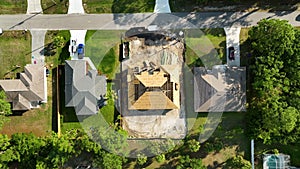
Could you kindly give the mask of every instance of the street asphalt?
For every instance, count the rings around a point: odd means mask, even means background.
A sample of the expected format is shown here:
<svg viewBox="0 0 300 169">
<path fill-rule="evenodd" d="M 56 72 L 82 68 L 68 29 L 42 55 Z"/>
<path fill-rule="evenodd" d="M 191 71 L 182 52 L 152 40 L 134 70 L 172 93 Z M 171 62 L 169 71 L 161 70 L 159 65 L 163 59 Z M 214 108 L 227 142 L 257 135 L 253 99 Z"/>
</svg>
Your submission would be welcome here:
<svg viewBox="0 0 300 169">
<path fill-rule="evenodd" d="M 78 29 L 97 30 L 109 30 L 128 29 L 132 27 L 140 26 L 157 25 L 163 28 L 189 28 L 193 27 L 202 28 L 213 28 L 236 27 L 249 27 L 257 24 L 258 21 L 264 18 L 278 18 L 287 20 L 294 26 L 300 26 L 300 11 L 283 11 L 279 12 L 211 12 L 189 13 L 171 13 L 171 14 L 155 13 L 115 14 L 55 14 L 51 15 L 37 14 L 28 15 L 24 14 L 12 15 L 0 15 L 0 27 L 4 30 L 13 30 L 36 29 L 59 30 L 74 30 Z"/>
</svg>

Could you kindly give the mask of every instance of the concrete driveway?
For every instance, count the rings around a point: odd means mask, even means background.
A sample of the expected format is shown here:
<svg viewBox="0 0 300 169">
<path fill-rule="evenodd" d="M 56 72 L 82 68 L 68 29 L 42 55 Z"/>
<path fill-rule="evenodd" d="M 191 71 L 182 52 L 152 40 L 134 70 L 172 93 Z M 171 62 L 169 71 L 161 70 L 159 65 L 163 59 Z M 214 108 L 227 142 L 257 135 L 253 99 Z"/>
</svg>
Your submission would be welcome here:
<svg viewBox="0 0 300 169">
<path fill-rule="evenodd" d="M 43 11 L 41 5 L 41 0 L 27 0 L 27 12 L 26 12 L 27 14 L 38 13 L 42 13 Z"/>
<path fill-rule="evenodd" d="M 226 35 L 226 49 L 227 65 L 230 66 L 235 66 L 239 67 L 240 65 L 240 42 L 239 44 L 240 36 L 240 27 L 226 27 L 224 28 Z M 234 52 L 234 60 L 230 60 L 229 57 L 229 47 L 234 47 L 235 51 Z"/>
<path fill-rule="evenodd" d="M 169 0 L 156 0 L 156 1 L 154 9 L 154 13 L 171 13 L 169 2 Z"/>
<path fill-rule="evenodd" d="M 76 41 L 76 46 L 78 46 L 80 44 L 85 44 L 85 38 L 87 30 L 70 30 L 71 38 L 70 37 L 70 41 L 71 43 L 73 39 L 74 40 Z M 70 54 L 72 58 L 72 60 L 78 60 L 78 54 L 76 53 L 72 54 L 71 52 Z"/>
<path fill-rule="evenodd" d="M 31 63 L 34 64 L 44 64 L 45 59 L 44 54 L 44 47 L 45 35 L 47 31 L 48 30 L 39 30 L 31 29 L 30 31 L 32 38 L 31 43 L 32 41 L 31 49 L 32 47 L 32 52 Z"/>
<path fill-rule="evenodd" d="M 69 3 L 68 14 L 82 14 L 86 13 L 84 11 L 84 9 L 82 5 L 82 0 L 69 0 Z"/>
</svg>

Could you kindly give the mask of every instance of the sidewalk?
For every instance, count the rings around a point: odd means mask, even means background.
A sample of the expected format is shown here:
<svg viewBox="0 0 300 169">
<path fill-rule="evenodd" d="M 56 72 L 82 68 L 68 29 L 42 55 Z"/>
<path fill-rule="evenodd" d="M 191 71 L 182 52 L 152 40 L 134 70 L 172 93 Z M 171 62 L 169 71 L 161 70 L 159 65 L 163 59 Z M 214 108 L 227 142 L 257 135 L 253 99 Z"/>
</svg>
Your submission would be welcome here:
<svg viewBox="0 0 300 169">
<path fill-rule="evenodd" d="M 154 9 L 154 13 L 171 13 L 169 2 L 169 0 L 156 0 L 156 1 Z"/>
<path fill-rule="evenodd" d="M 82 14 L 86 13 L 84 11 L 84 9 L 82 5 L 82 0 L 69 0 L 69 3 L 68 14 Z"/>
<path fill-rule="evenodd" d="M 43 12 L 41 5 L 41 0 L 27 0 L 27 10 L 26 14 L 40 13 L 44 13 Z"/>
</svg>

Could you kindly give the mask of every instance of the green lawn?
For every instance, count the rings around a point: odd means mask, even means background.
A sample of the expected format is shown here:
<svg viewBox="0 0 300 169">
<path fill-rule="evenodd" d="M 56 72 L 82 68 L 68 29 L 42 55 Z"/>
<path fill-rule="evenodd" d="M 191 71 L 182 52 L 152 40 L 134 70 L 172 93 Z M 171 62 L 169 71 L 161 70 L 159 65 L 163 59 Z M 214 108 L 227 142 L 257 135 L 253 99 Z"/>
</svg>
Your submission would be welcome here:
<svg viewBox="0 0 300 169">
<path fill-rule="evenodd" d="M 17 72 L 21 72 L 24 70 L 24 66 L 27 64 L 31 63 L 31 35 L 29 31 L 25 32 L 26 31 L 4 31 L 2 35 L 0 37 L 0 60 L 1 64 L 0 69 L 0 79 L 5 78 L 13 78 L 15 77 Z M 18 68 L 17 65 L 22 67 Z"/>
<path fill-rule="evenodd" d="M 110 31 L 102 30 L 100 31 L 89 31 L 87 32 L 86 41 L 86 56 L 90 57 L 93 62 L 97 67 L 101 74 L 105 74 L 109 79 L 113 79 L 115 77 L 115 73 L 118 71 L 119 61 L 119 52 L 118 45 L 120 42 L 120 38 L 122 34 L 125 31 Z"/>
<path fill-rule="evenodd" d="M 68 0 L 41 0 L 41 3 L 44 15 L 45 14 L 66 14 L 68 10 Z"/>
<path fill-rule="evenodd" d="M 15 133 L 29 133 L 31 132 L 37 136 L 43 136 L 51 134 L 52 128 L 52 109 L 50 105 L 43 105 L 42 108 L 34 109 L 26 112 L 21 115 L 13 115 L 9 117 L 10 121 L 3 126 L 2 130 L 0 130 L 1 135 L 2 134 L 6 134 L 10 136 Z"/>
<path fill-rule="evenodd" d="M 219 62 L 226 63 L 226 56 L 225 52 L 226 46 L 226 38 L 224 30 L 220 28 L 212 28 L 212 29 L 190 30 L 186 33 L 186 44 L 187 48 L 186 53 L 186 62 L 189 67 L 196 66 L 203 66 L 203 62 L 210 65 L 210 63 L 215 63 Z M 210 60 L 211 58 L 215 58 L 217 60 Z"/>
<path fill-rule="evenodd" d="M 0 14 L 21 14 L 21 13 L 25 14 L 27 9 L 27 1 L 25 0 L 1 0 L 0 3 Z"/>
<path fill-rule="evenodd" d="M 103 116 L 107 123 L 112 124 L 113 124 L 115 119 L 114 120 L 115 112 L 115 107 L 114 103 L 113 94 L 112 92 L 114 92 L 112 89 L 112 83 L 108 83 L 107 86 L 107 94 L 106 94 L 109 99 L 107 102 L 108 104 L 102 108 L 101 107 L 100 112 Z"/>
<path fill-rule="evenodd" d="M 155 3 L 155 0 L 120 0 L 122 1 L 116 0 L 101 0 L 103 1 L 95 0 L 83 0 L 84 7 L 86 13 L 138 13 L 149 12 L 153 12 Z"/>
<path fill-rule="evenodd" d="M 271 10 L 275 11 L 290 10 L 296 10 L 300 5 L 299 1 L 291 0 L 284 1 L 284 2 L 280 0 L 271 0 L 267 1 L 253 0 L 244 1 L 240 0 L 229 1 L 211 0 L 170 0 L 169 2 L 171 9 L 172 12 L 184 12 L 199 11 L 203 11 L 205 6 L 206 7 L 210 7 L 208 6 L 223 8 L 221 7 L 231 6 L 235 6 L 235 8 L 231 9 L 222 9 L 220 10 L 227 11 L 249 10 L 248 11 L 254 10 L 257 8 L 262 11 L 267 11 Z"/>
<path fill-rule="evenodd" d="M 45 38 L 45 45 L 44 49 L 46 50 L 45 53 L 45 59 L 48 66 L 53 63 L 53 67 L 57 67 L 58 64 L 64 64 L 66 60 L 70 58 L 70 55 L 68 51 L 70 36 L 70 34 L 68 30 L 62 30 L 58 31 L 47 31 Z M 56 37 L 57 36 L 62 36 L 64 39 L 64 46 L 61 48 L 59 48 L 51 50 L 50 48 L 51 44 L 53 41 L 54 37 Z"/>
</svg>

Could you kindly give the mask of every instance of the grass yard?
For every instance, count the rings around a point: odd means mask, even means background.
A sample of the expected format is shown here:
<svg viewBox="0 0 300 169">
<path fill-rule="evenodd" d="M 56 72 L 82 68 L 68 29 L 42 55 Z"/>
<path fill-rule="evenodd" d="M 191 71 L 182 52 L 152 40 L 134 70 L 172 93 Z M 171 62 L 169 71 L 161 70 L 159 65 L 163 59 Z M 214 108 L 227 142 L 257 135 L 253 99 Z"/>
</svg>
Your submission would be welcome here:
<svg viewBox="0 0 300 169">
<path fill-rule="evenodd" d="M 113 79 L 115 77 L 115 73 L 118 71 L 119 61 L 119 52 L 118 45 L 120 42 L 120 38 L 122 34 L 125 31 L 111 31 L 107 30 L 95 31 L 90 31 L 90 29 L 87 33 L 86 40 L 86 56 L 90 57 L 93 62 L 97 67 L 101 74 L 105 74 L 109 79 Z"/>
<path fill-rule="evenodd" d="M 95 0 L 83 0 L 84 8 L 86 13 L 138 13 L 149 12 L 153 12 L 155 3 L 155 0 L 121 0 L 123 1 L 115 0 L 101 0 L 103 1 Z"/>
<path fill-rule="evenodd" d="M 203 63 L 210 64 L 208 63 L 215 62 L 213 63 L 219 62 L 226 63 L 226 55 L 225 51 L 226 47 L 226 38 L 224 30 L 221 28 L 214 28 L 210 29 L 201 29 L 201 33 L 200 30 L 192 30 L 186 33 L 187 34 L 186 41 L 187 50 L 186 51 L 186 62 L 189 67 L 198 66 L 203 66 Z M 209 58 L 215 58 L 218 60 L 211 60 L 210 62 Z M 217 57 L 214 55 L 218 55 Z"/>
<path fill-rule="evenodd" d="M 5 124 L 0 132 L 2 134 L 6 134 L 10 136 L 15 133 L 32 133 L 37 136 L 43 136 L 51 134 L 52 128 L 52 111 L 51 104 L 49 101 L 48 105 L 43 105 L 42 108 L 36 109 L 31 110 L 26 112 L 21 115 L 15 115 L 8 117 L 10 118 L 10 122 L 6 123 Z"/>
<path fill-rule="evenodd" d="M 193 11 L 197 12 L 199 11 L 203 11 L 206 9 L 203 7 L 207 7 L 224 8 L 220 10 L 227 11 L 241 11 L 245 10 L 250 11 L 256 10 L 257 7 L 261 11 L 274 11 L 291 10 L 289 11 L 297 10 L 297 6 L 299 8 L 300 4 L 299 1 L 293 0 L 282 1 L 280 0 L 271 0 L 267 1 L 253 0 L 244 1 L 238 0 L 230 1 L 210 0 L 171 0 L 169 1 L 170 7 L 172 12 L 189 12 Z M 223 7 L 228 7 L 226 6 L 233 6 L 233 8 L 225 8 Z"/>
<path fill-rule="evenodd" d="M 0 79 L 5 78 L 14 78 L 16 77 L 16 73 L 21 72 L 24 70 L 24 66 L 29 63 L 31 63 L 31 35 L 29 31 L 25 32 L 26 31 L 4 31 L 0 39 L 0 71 Z M 18 68 L 17 65 L 21 67 Z"/>
<path fill-rule="evenodd" d="M 70 34 L 68 30 L 62 30 L 58 31 L 47 31 L 45 38 L 45 59 L 48 66 L 52 64 L 53 64 L 53 67 L 57 67 L 57 65 L 62 64 L 64 64 L 65 60 L 69 59 L 70 57 L 70 55 L 68 51 L 70 36 Z M 51 50 L 51 45 L 53 41 L 54 37 L 56 37 L 57 36 L 62 36 L 64 39 L 64 45 L 62 48 L 52 49 Z"/>
<path fill-rule="evenodd" d="M 66 14 L 68 10 L 68 0 L 41 0 L 41 4 L 43 11 L 44 14 Z"/>
<path fill-rule="evenodd" d="M 25 0 L 1 0 L 0 3 L 0 14 L 23 14 L 21 13 L 25 14 L 27 10 L 27 1 Z"/>
<path fill-rule="evenodd" d="M 86 13 L 113 13 L 112 10 L 112 8 L 113 0 L 101 0 L 103 1 L 95 0 L 83 0 L 84 8 Z"/>
<path fill-rule="evenodd" d="M 114 104 L 113 93 L 111 92 L 115 92 L 112 89 L 112 84 L 111 82 L 107 84 L 107 94 L 106 94 L 109 99 L 107 102 L 108 104 L 102 108 L 101 107 L 100 112 L 106 121 L 107 123 L 112 124 L 114 123 L 115 119 L 115 112 L 114 114 L 115 110 L 115 106 Z"/>
<path fill-rule="evenodd" d="M 1 134 L 6 134 L 10 136 L 15 133 L 28 133 L 32 132 L 34 135 L 39 136 L 43 136 L 51 134 L 52 128 L 52 75 L 50 75 L 47 80 L 48 103 L 42 105 L 41 108 L 30 110 L 26 112 L 25 111 L 22 115 L 18 115 L 14 114 L 13 116 L 9 116 L 10 120 L 9 122 L 5 123 L 4 127 L 0 131 Z"/>
<path fill-rule="evenodd" d="M 242 155 L 248 160 L 250 160 L 250 140 L 246 137 L 245 132 L 245 113 L 227 112 L 223 114 L 221 122 L 210 138 L 206 142 L 201 145 L 200 151 L 192 155 L 192 156 L 203 159 L 203 163 L 209 168 L 222 168 L 222 165 L 230 158 L 238 154 Z M 192 130 L 191 131 L 190 135 L 197 138 L 202 129 L 202 127 L 206 121 L 207 117 L 207 113 L 199 113 L 199 115 Z"/>
</svg>

